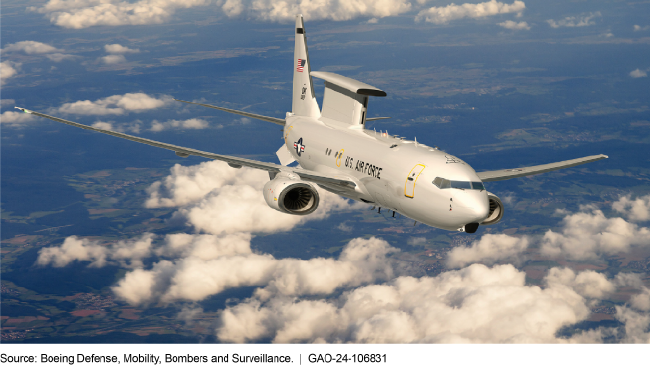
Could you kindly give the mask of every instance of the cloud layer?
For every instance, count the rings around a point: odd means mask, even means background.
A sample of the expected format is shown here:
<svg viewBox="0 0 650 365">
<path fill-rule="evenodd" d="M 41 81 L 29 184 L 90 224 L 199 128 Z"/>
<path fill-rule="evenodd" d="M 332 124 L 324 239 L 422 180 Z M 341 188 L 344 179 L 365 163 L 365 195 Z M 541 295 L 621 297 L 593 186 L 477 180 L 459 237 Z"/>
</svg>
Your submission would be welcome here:
<svg viewBox="0 0 650 365">
<path fill-rule="evenodd" d="M 217 336 L 221 341 L 238 342 L 256 341 L 269 338 L 275 343 L 298 342 L 341 342 L 384 343 L 431 342 L 440 343 L 545 343 L 575 341 L 593 341 L 597 335 L 581 334 L 570 339 L 557 338 L 556 334 L 560 328 L 586 319 L 590 315 L 587 299 L 603 296 L 599 286 L 604 284 L 609 290 L 610 284 L 605 277 L 597 273 L 575 277 L 566 272 L 567 279 L 548 278 L 546 288 L 525 285 L 525 274 L 510 265 L 501 265 L 490 268 L 478 263 L 460 270 L 446 272 L 434 277 L 416 277 L 401 276 L 385 284 L 362 286 L 329 300 L 304 299 L 297 301 L 291 297 L 277 295 L 267 299 L 255 297 L 226 309 L 222 314 Z"/>
<path fill-rule="evenodd" d="M 581 211 L 573 214 L 568 214 L 563 218 L 560 231 L 556 232 L 550 230 L 542 237 L 540 251 L 544 255 L 580 260 L 596 259 L 604 255 L 608 255 L 627 252 L 634 246 L 650 246 L 650 230 L 646 227 L 640 227 L 619 217 L 607 218 L 601 210 L 593 206 L 581 206 Z M 650 196 L 644 196 L 632 201 L 625 197 L 614 203 L 613 207 L 617 208 L 629 215 L 635 217 L 643 217 L 648 214 L 648 206 L 644 204 Z M 625 209 L 629 206 L 630 210 Z"/>
<path fill-rule="evenodd" d="M 228 17 L 246 17 L 275 22 L 292 22 L 297 14 L 302 14 L 306 20 L 327 19 L 337 21 L 343 21 L 363 17 L 370 18 L 369 23 L 376 23 L 378 18 L 401 15 L 415 8 L 420 8 L 424 1 L 396 0 L 335 0 L 327 1 L 305 0 L 191 0 L 187 1 L 171 0 L 140 0 L 133 2 L 118 0 L 50 0 L 42 7 L 30 7 L 29 10 L 44 14 L 52 23 L 65 28 L 80 29 L 95 26 L 108 26 L 158 24 L 168 21 L 178 9 L 211 5 L 216 6 Z M 433 7 L 419 12 L 416 19 L 443 25 L 453 20 L 467 18 L 480 18 L 500 14 L 515 13 L 520 14 L 525 8 L 524 1 L 516 0 L 511 4 L 492 0 L 481 3 L 465 3 L 460 5 L 452 4 L 442 7 Z M 527 29 L 525 22 L 511 24 L 506 22 L 503 26 L 509 29 Z"/>
<path fill-rule="evenodd" d="M 181 219 L 201 234 L 176 233 L 157 240 L 149 234 L 137 239 L 105 244 L 70 236 L 61 246 L 41 249 L 37 263 L 60 267 L 75 261 L 87 261 L 93 266 L 117 264 L 131 269 L 112 287 L 116 297 L 132 305 L 142 306 L 172 303 L 191 303 L 181 314 L 186 321 L 198 312 L 193 304 L 230 288 L 257 287 L 252 296 L 219 312 L 215 331 L 219 340 L 226 342 L 342 342 L 387 343 L 422 342 L 449 343 L 523 343 L 602 342 L 604 337 L 613 336 L 624 342 L 647 342 L 650 319 L 650 293 L 637 274 L 621 273 L 613 279 L 593 270 L 575 271 L 569 268 L 556 267 L 549 269 L 540 286 L 526 284 L 526 273 L 509 264 L 489 267 L 475 262 L 494 264 L 501 260 L 521 260 L 533 238 L 487 234 L 469 246 L 455 248 L 448 254 L 448 266 L 464 268 L 444 272 L 434 277 L 416 277 L 406 274 L 396 256 L 401 252 L 379 237 L 352 238 L 336 258 L 280 259 L 250 248 L 254 234 L 290 230 L 310 219 L 324 218 L 333 211 L 355 209 L 340 197 L 323 192 L 320 214 L 304 217 L 284 215 L 267 207 L 260 191 L 269 175 L 250 169 L 233 169 L 223 162 L 212 161 L 193 166 L 173 166 L 170 175 L 148 188 L 147 207 L 177 208 L 175 219 Z M 583 206 L 578 213 L 565 212 L 559 232 L 550 231 L 539 239 L 542 253 L 572 258 L 592 257 L 629 250 L 632 245 L 650 242 L 647 230 L 618 217 L 608 218 L 595 206 Z M 570 337 L 557 337 L 562 329 L 586 320 L 601 300 L 611 298 L 619 287 L 630 287 L 638 291 L 627 304 L 616 307 L 615 317 L 622 322 L 625 332 L 613 328 L 578 331 Z M 623 197 L 612 204 L 616 212 L 630 219 L 647 220 L 649 195 L 637 198 Z M 145 257 L 153 264 L 143 264 Z"/>
<path fill-rule="evenodd" d="M 131 112 L 139 112 L 159 108 L 169 103 L 174 99 L 170 96 L 164 95 L 158 98 L 142 93 L 128 93 L 123 95 L 115 95 L 93 101 L 88 100 L 78 101 L 71 103 L 66 103 L 56 109 L 59 112 L 67 114 L 88 115 L 122 115 Z"/>
<path fill-rule="evenodd" d="M 595 25 L 594 19 L 601 16 L 601 14 L 598 10 L 597 12 L 593 12 L 582 14 L 578 16 L 571 16 L 558 20 L 548 19 L 547 22 L 552 28 L 569 27 L 582 27 L 586 26 Z"/>
<path fill-rule="evenodd" d="M 499 14 L 516 13 L 521 13 L 525 8 L 525 2 L 516 0 L 511 4 L 503 3 L 495 0 L 491 0 L 486 2 L 476 4 L 466 3 L 461 5 L 451 4 L 444 7 L 432 7 L 426 10 L 420 11 L 416 18 L 417 22 L 422 20 L 437 24 L 445 24 L 451 21 L 466 18 L 481 18 Z"/>
</svg>

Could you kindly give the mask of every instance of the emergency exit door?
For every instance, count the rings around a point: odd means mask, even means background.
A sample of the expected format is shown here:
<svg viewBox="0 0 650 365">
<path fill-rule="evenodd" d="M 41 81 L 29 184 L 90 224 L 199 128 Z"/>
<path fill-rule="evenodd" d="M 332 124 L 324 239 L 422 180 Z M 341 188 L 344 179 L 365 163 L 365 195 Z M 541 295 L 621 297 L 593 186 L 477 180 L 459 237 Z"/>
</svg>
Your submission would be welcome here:
<svg viewBox="0 0 650 365">
<path fill-rule="evenodd" d="M 417 164 L 412 169 L 407 177 L 405 184 L 405 188 L 404 193 L 406 197 L 413 198 L 414 196 L 415 185 L 418 178 L 421 173 L 426 166 L 422 164 Z"/>
</svg>

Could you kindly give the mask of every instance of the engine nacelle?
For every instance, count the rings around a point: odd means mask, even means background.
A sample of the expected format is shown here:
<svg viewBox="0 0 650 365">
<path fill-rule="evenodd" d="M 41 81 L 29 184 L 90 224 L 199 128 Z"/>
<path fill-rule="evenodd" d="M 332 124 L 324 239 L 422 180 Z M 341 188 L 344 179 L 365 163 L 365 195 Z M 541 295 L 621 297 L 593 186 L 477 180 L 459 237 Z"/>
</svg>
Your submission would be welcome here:
<svg viewBox="0 0 650 365">
<path fill-rule="evenodd" d="M 479 224 L 484 225 L 489 225 L 498 223 L 502 219 L 504 211 L 504 206 L 500 199 L 495 195 L 489 192 L 488 191 L 489 208 L 489 212 L 488 217 Z"/>
<path fill-rule="evenodd" d="M 298 180 L 296 175 L 280 173 L 272 180 L 266 183 L 264 187 L 264 197 L 268 205 L 272 208 L 281 212 L 296 215 L 306 215 L 311 213 L 316 210 L 319 204 L 319 194 L 313 185 Z"/>
</svg>

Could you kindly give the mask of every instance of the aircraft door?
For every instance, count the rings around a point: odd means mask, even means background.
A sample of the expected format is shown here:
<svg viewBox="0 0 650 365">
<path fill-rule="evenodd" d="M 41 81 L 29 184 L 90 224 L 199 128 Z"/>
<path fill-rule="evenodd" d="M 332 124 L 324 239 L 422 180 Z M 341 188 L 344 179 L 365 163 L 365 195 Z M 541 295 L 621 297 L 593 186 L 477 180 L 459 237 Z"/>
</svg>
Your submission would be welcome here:
<svg viewBox="0 0 650 365">
<path fill-rule="evenodd" d="M 422 164 L 416 164 L 412 169 L 407 177 L 405 184 L 405 188 L 404 193 L 406 197 L 413 198 L 414 196 L 415 185 L 418 178 L 421 173 L 426 166 Z"/>
</svg>

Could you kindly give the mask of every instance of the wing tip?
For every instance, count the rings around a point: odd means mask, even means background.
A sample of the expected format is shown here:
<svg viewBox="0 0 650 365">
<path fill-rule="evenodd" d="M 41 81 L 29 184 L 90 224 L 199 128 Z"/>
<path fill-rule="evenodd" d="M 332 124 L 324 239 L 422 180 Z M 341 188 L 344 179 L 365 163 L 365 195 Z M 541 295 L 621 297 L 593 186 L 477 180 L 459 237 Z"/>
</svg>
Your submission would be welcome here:
<svg viewBox="0 0 650 365">
<path fill-rule="evenodd" d="M 29 110 L 25 108 L 20 108 L 22 107 L 15 106 L 15 109 L 21 110 L 23 112 L 28 114 L 32 114 L 32 111 Z"/>
</svg>

